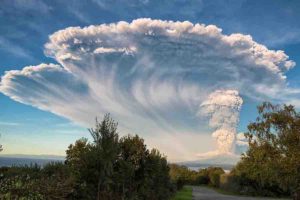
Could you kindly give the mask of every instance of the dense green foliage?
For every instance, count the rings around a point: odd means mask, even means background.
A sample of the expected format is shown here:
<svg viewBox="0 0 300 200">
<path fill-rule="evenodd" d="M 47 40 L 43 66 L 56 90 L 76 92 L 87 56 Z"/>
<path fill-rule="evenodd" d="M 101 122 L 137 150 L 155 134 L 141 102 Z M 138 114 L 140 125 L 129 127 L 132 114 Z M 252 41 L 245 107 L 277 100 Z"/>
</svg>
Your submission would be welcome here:
<svg viewBox="0 0 300 200">
<path fill-rule="evenodd" d="M 170 178 L 169 173 L 169 167 L 166 158 L 159 153 L 159 151 L 154 149 L 149 151 L 143 141 L 139 136 L 133 136 L 129 135 L 119 139 L 117 131 L 117 124 L 107 114 L 101 123 L 96 121 L 96 128 L 89 130 L 93 138 L 92 143 L 84 138 L 78 140 L 67 149 L 66 154 L 67 154 L 65 163 L 55 163 L 49 164 L 42 168 L 38 166 L 12 167 L 7 167 L 1 168 L 0 187 L 0 199 L 72 199 L 125 200 L 149 200 L 166 200 L 171 198 L 175 191 L 175 187 Z"/>
<path fill-rule="evenodd" d="M 170 167 L 170 172 L 171 180 L 175 183 L 177 183 L 177 189 L 181 189 L 183 185 L 209 185 L 214 187 L 218 187 L 219 185 L 219 180 L 221 175 L 225 173 L 223 169 L 219 167 L 211 167 L 203 169 L 199 169 L 199 171 L 195 171 L 188 168 L 184 166 L 180 166 L 175 164 L 171 164 Z"/>
<path fill-rule="evenodd" d="M 249 142 L 249 149 L 242 157 L 241 161 L 237 165 L 231 174 L 231 180 L 234 180 L 239 183 L 239 191 L 248 194 L 256 195 L 256 194 L 268 196 L 292 195 L 300 192 L 300 114 L 296 112 L 293 106 L 275 106 L 269 103 L 265 103 L 258 107 L 259 115 L 256 122 L 250 123 L 248 127 L 249 132 L 245 134 Z"/>
<path fill-rule="evenodd" d="M 36 165 L 19 167 L 4 167 L 0 168 L 0 199 L 66 199 L 72 195 L 73 189 L 73 181 L 69 170 L 65 164 L 61 163 L 50 163 L 42 168 Z"/>
</svg>

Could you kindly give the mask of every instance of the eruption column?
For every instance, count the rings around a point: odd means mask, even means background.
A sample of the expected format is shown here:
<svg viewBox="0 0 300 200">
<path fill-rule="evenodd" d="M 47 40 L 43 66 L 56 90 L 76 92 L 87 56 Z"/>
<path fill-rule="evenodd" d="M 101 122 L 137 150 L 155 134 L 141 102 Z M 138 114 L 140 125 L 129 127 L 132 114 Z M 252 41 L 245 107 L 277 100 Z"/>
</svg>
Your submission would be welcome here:
<svg viewBox="0 0 300 200">
<path fill-rule="evenodd" d="M 239 95 L 238 91 L 234 90 L 217 90 L 209 95 L 207 99 L 201 104 L 201 113 L 205 115 L 210 117 L 209 122 L 210 127 L 217 129 L 211 135 L 216 139 L 217 145 L 217 150 L 219 154 L 233 153 L 235 144 L 236 132 L 236 128 L 239 121 L 239 115 L 241 107 L 243 100 Z"/>
</svg>

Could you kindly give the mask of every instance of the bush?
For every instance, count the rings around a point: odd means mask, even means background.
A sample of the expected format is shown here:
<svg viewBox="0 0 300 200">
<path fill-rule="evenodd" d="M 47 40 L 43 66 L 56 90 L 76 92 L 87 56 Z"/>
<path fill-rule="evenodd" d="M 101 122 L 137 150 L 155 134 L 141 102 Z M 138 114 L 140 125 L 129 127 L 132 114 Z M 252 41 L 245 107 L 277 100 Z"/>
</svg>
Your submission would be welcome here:
<svg viewBox="0 0 300 200">
<path fill-rule="evenodd" d="M 225 173 L 223 169 L 219 167 L 211 167 L 203 169 L 198 170 L 200 171 L 195 171 L 191 170 L 184 166 L 180 166 L 175 164 L 171 164 L 173 165 L 170 165 L 170 172 L 171 180 L 175 183 L 177 184 L 177 188 L 179 189 L 184 185 L 210 185 L 214 187 L 219 187 L 219 183 L 220 175 L 224 174 Z"/>
<path fill-rule="evenodd" d="M 219 184 L 220 174 L 216 173 L 212 173 L 212 175 L 211 173 L 209 177 L 210 179 L 210 185 L 214 187 L 219 187 Z"/>
<path fill-rule="evenodd" d="M 187 185 L 185 184 L 192 185 L 198 185 L 199 183 L 199 179 L 200 173 L 189 169 L 185 166 L 182 166 L 174 164 L 170 164 L 170 175 L 172 182 L 176 184 L 178 189 L 181 189 L 183 185 Z"/>
<path fill-rule="evenodd" d="M 65 199 L 72 194 L 74 181 L 72 179 L 69 171 L 66 166 L 62 163 L 51 163 L 42 168 L 36 165 L 26 166 L 21 166 L 19 167 L 15 166 L 10 168 L 6 167 L 0 168 L 1 173 L 0 186 L 0 198 L 7 199 L 56 199 L 58 198 Z"/>
<path fill-rule="evenodd" d="M 209 185 L 213 186 L 214 187 L 219 187 L 220 179 L 220 175 L 225 173 L 223 169 L 218 167 L 211 167 L 206 171 L 208 171 L 209 181 Z"/>
<path fill-rule="evenodd" d="M 225 190 L 238 193 L 241 191 L 241 186 L 240 182 L 239 177 L 232 174 L 223 174 L 221 175 L 220 176 L 220 180 L 219 187 Z"/>
<path fill-rule="evenodd" d="M 186 183 L 185 182 L 180 176 L 175 182 L 176 182 L 176 188 L 177 190 L 181 190 Z"/>
<path fill-rule="evenodd" d="M 198 178 L 197 183 L 201 185 L 206 185 L 210 182 L 209 179 L 208 175 L 199 175 Z"/>
</svg>

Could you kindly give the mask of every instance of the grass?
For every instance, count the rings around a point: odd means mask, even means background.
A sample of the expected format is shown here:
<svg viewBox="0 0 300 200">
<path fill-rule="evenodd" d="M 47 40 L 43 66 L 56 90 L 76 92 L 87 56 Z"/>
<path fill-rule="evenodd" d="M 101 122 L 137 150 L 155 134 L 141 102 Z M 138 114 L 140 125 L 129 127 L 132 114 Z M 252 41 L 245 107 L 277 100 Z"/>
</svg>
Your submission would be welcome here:
<svg viewBox="0 0 300 200">
<path fill-rule="evenodd" d="M 184 188 L 177 192 L 175 196 L 172 200 L 192 200 L 192 188 L 187 186 L 184 187 Z"/>
</svg>

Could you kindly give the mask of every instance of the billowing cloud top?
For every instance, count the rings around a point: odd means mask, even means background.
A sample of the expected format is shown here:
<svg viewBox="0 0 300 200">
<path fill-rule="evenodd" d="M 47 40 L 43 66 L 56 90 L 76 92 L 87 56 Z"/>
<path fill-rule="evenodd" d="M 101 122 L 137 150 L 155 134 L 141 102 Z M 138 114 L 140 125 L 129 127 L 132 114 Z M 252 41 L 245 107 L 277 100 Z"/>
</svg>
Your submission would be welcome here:
<svg viewBox="0 0 300 200">
<path fill-rule="evenodd" d="M 178 22 L 144 19 L 137 19 L 130 23 L 122 22 L 85 27 L 71 27 L 57 32 L 49 37 L 49 41 L 45 46 L 46 55 L 54 58 L 60 65 L 48 64 L 26 67 L 21 70 L 8 71 L 1 79 L 0 91 L 13 99 L 65 117 L 79 123 L 90 126 L 93 122 L 94 117 L 109 112 L 120 122 L 122 129 L 141 133 L 146 135 L 153 134 L 171 137 L 179 133 L 186 134 L 196 134 L 207 131 L 203 126 L 201 109 L 207 100 L 207 96 L 212 95 L 217 91 L 228 91 L 217 93 L 222 96 L 216 101 L 223 104 L 231 104 L 226 97 L 231 92 L 230 97 L 235 94 L 255 99 L 275 99 L 278 91 L 287 88 L 286 78 L 284 73 L 296 65 L 283 51 L 275 51 L 267 49 L 264 45 L 258 44 L 248 35 L 236 34 L 224 35 L 221 29 L 213 25 L 193 24 L 189 22 Z M 154 144 L 163 150 L 168 149 L 173 145 L 177 150 L 182 143 L 175 139 L 177 146 L 173 144 Z M 174 152 L 185 155 L 191 152 Z M 167 150 L 167 155 L 172 154 Z"/>
</svg>

